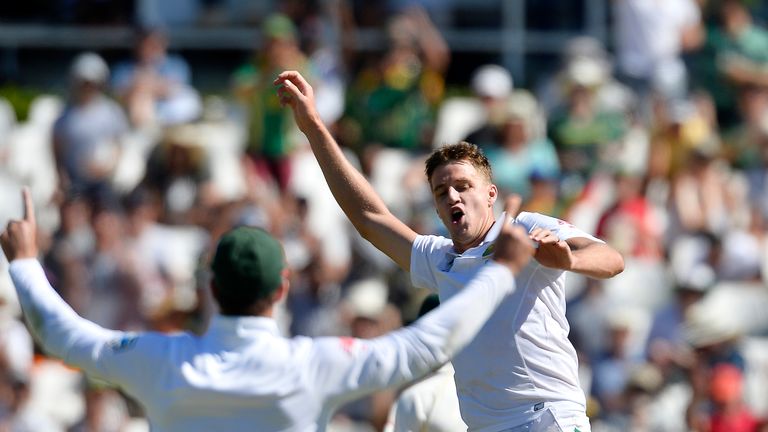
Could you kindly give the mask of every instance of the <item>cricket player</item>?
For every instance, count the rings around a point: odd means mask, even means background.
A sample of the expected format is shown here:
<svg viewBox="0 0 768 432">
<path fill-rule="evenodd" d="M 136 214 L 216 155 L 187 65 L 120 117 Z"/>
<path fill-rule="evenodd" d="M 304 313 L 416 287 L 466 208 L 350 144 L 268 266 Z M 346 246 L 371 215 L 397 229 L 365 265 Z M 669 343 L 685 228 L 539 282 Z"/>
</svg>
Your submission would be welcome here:
<svg viewBox="0 0 768 432">
<path fill-rule="evenodd" d="M 540 214 L 523 212 L 516 217 L 515 224 L 522 225 L 538 245 L 534 258 L 516 277 L 517 290 L 504 301 L 472 343 L 453 360 L 460 410 L 469 430 L 482 432 L 563 430 L 569 432 L 590 430 L 584 394 L 578 383 L 576 351 L 568 339 L 569 327 L 565 314 L 565 273 L 571 271 L 597 278 L 609 278 L 624 270 L 623 256 L 600 240 L 561 220 Z M 418 234 L 391 213 L 366 179 L 349 162 L 317 114 L 312 88 L 297 71 L 285 71 L 275 80 L 282 103 L 292 109 L 298 126 L 307 137 L 337 202 L 361 235 L 410 273 L 413 285 L 438 291 L 441 302 L 463 293 L 466 285 L 493 255 L 498 235 L 509 219 L 508 214 L 497 219 L 492 211 L 499 189 L 493 184 L 490 163 L 475 145 L 463 142 L 438 149 L 426 161 L 426 174 L 438 215 L 452 238 Z"/>
<path fill-rule="evenodd" d="M 454 379 L 454 371 L 451 363 L 447 363 L 438 370 L 404 389 L 390 409 L 384 432 L 465 432 L 467 428 L 460 415 Z M 435 308 L 439 305 L 439 297 L 433 293 L 426 297 L 419 310 L 418 317 L 422 316 Z"/>
<path fill-rule="evenodd" d="M 437 369 L 470 341 L 501 302 L 515 290 L 514 274 L 524 267 L 533 253 L 533 246 L 522 229 L 505 229 L 498 244 L 494 262 L 489 262 L 458 295 L 411 326 L 374 339 L 332 338 L 282 338 L 273 317 L 274 305 L 287 294 L 288 282 L 282 247 L 273 237 L 258 228 L 238 227 L 226 233 L 219 241 L 211 266 L 213 272 L 212 291 L 220 310 L 203 336 L 189 334 L 129 333 L 106 329 L 78 316 L 52 289 L 37 258 L 35 215 L 29 192 L 23 190 L 25 217 L 10 222 L 0 237 L 0 244 L 10 263 L 10 271 L 27 324 L 47 352 L 86 372 L 115 384 L 143 403 L 152 431 L 164 432 L 215 431 L 322 431 L 337 406 L 376 390 L 405 383 Z M 510 215 L 519 208 L 519 196 L 508 200 Z"/>
</svg>

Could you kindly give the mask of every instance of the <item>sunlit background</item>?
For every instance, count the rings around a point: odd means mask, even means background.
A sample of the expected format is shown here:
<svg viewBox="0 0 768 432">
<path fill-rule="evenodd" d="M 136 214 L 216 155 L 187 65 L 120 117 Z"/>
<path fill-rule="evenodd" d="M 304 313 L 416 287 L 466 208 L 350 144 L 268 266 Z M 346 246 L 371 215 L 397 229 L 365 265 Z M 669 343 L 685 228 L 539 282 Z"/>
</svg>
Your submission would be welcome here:
<svg viewBox="0 0 768 432">
<path fill-rule="evenodd" d="M 292 292 L 279 313 L 285 335 L 374 337 L 412 321 L 426 292 L 412 287 L 408 276 L 357 234 L 336 205 L 305 140 L 288 111 L 280 107 L 272 80 L 283 69 L 301 70 L 315 88 L 319 112 L 353 163 L 362 170 L 396 215 L 421 233 L 443 233 L 423 173 L 424 156 L 441 144 L 466 140 L 479 145 L 490 159 L 501 192 L 522 194 L 525 210 L 557 216 L 609 242 L 626 256 L 626 271 L 603 283 L 571 275 L 568 285 L 571 338 L 580 355 L 581 378 L 594 431 L 758 431 L 768 417 L 768 260 L 766 236 L 768 205 L 768 2 L 724 0 L 323 0 L 297 1 L 195 0 L 30 0 L 0 2 L 0 225 L 21 215 L 20 186 L 30 186 L 39 214 L 41 258 L 55 289 L 82 315 L 108 328 L 201 332 L 214 309 L 208 291 L 210 249 L 225 230 L 240 224 L 263 226 L 282 240 L 292 272 Z M 44 355 L 24 329 L 4 258 L 0 278 L 0 431 L 147 431 L 141 407 L 123 394 Z M 381 431 L 398 389 L 374 394 L 339 411 L 331 431 Z M 720 427 L 723 418 L 740 426 Z"/>
</svg>

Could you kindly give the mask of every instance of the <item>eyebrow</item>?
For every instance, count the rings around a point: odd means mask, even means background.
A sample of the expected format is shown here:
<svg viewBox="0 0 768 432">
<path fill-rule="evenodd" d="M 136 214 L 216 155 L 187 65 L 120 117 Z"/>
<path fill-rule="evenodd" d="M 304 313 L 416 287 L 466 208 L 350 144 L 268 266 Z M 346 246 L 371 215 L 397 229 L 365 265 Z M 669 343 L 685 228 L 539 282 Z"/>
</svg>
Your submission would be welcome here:
<svg viewBox="0 0 768 432">
<path fill-rule="evenodd" d="M 455 180 L 451 183 L 454 184 L 458 185 L 465 184 L 469 184 L 471 183 L 471 179 L 467 177 L 461 177 Z M 432 188 L 432 192 L 434 193 L 441 189 L 445 188 L 447 187 L 447 183 L 443 182 L 436 185 Z"/>
</svg>

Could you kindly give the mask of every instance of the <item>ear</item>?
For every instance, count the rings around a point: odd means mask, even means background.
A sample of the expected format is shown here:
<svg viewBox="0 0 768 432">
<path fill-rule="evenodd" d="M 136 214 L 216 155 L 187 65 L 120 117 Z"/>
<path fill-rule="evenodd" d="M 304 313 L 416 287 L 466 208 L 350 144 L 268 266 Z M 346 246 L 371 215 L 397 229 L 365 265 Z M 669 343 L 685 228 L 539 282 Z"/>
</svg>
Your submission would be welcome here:
<svg viewBox="0 0 768 432">
<path fill-rule="evenodd" d="M 489 206 L 489 207 L 493 207 L 494 204 L 498 197 L 498 189 L 496 185 L 495 184 L 491 184 L 490 183 L 488 192 L 489 196 L 488 200 Z"/>
<path fill-rule="evenodd" d="M 214 280 L 211 277 L 210 286 L 211 293 L 217 304 L 219 303 L 218 293 L 219 295 L 218 289 Z"/>
<path fill-rule="evenodd" d="M 288 268 L 284 268 L 281 274 L 282 278 L 281 284 L 278 288 L 273 295 L 273 303 L 277 303 L 286 297 L 289 291 L 289 287 L 290 285 L 289 280 L 290 272 Z"/>
<path fill-rule="evenodd" d="M 216 304 L 217 309 L 221 309 L 221 304 L 219 301 L 219 289 L 216 285 L 216 282 L 213 281 L 213 278 L 211 278 L 211 285 L 210 283 L 211 291 L 211 296 L 213 296 L 213 299 Z"/>
</svg>

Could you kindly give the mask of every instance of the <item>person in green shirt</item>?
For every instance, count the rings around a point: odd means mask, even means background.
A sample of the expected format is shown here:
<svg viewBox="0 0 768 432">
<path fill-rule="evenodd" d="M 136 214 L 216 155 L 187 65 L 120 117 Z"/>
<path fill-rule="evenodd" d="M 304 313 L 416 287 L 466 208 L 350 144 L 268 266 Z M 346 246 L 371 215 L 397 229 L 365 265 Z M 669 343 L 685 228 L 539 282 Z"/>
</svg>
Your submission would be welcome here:
<svg viewBox="0 0 768 432">
<path fill-rule="evenodd" d="M 294 145 L 292 138 L 295 125 L 288 110 L 282 108 L 273 87 L 272 82 L 278 73 L 286 69 L 298 70 L 305 74 L 309 72 L 308 59 L 299 47 L 297 30 L 290 18 L 280 13 L 268 17 L 262 25 L 264 42 L 262 48 L 253 59 L 236 70 L 233 77 L 233 84 L 236 99 L 244 106 L 248 117 L 248 133 L 246 153 L 258 173 L 273 178 L 281 191 L 286 189 L 290 177 L 290 155 Z"/>
</svg>

